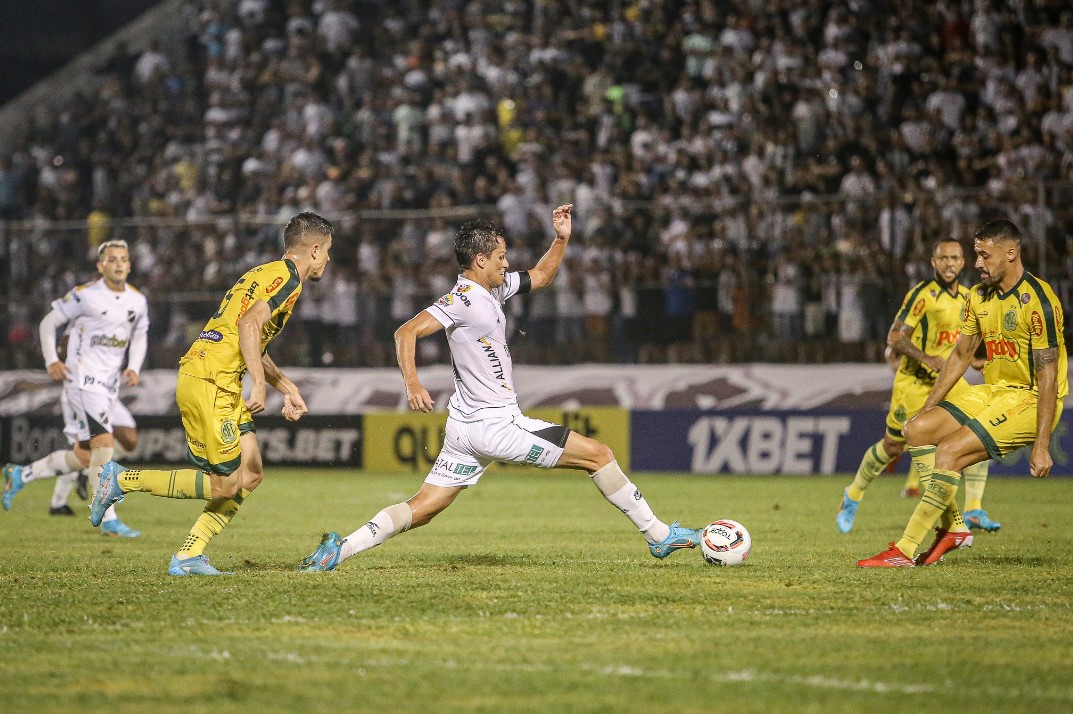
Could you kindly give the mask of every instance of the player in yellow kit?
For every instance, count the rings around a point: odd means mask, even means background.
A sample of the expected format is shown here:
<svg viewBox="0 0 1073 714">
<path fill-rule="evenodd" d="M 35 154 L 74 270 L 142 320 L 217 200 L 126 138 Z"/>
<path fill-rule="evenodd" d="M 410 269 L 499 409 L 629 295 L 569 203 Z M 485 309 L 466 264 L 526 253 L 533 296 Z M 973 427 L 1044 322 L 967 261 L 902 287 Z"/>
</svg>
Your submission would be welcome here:
<svg viewBox="0 0 1073 714">
<path fill-rule="evenodd" d="M 242 503 L 262 480 L 262 464 L 252 415 L 264 410 L 267 383 L 284 393 L 283 417 L 294 421 L 308 411 L 296 385 L 281 372 L 266 351 L 270 341 L 280 333 L 292 313 L 304 280 L 320 280 L 327 265 L 333 236 L 333 225 L 315 213 L 305 212 L 293 217 L 284 230 L 285 253 L 282 259 L 252 268 L 234 284 L 187 353 L 180 360 L 176 396 L 188 442 L 188 457 L 199 468 L 170 471 L 127 469 L 112 461 L 105 465 L 91 507 L 91 521 L 99 521 L 105 509 L 131 492 L 140 491 L 171 498 L 197 498 L 209 502 L 168 566 L 169 575 L 220 575 L 203 554 L 206 544 L 231 521 Z M 252 385 L 249 399 L 242 399 L 242 378 L 248 371 Z"/>
<path fill-rule="evenodd" d="M 998 458 L 1030 443 L 1029 472 L 1038 479 L 1048 476 L 1054 463 L 1049 451 L 1051 433 L 1060 418 L 1063 398 L 1068 394 L 1067 355 L 1063 339 L 1063 317 L 1061 305 L 1049 284 L 1025 271 L 1021 258 L 1019 229 L 1009 220 L 994 220 L 981 227 L 975 234 L 976 267 L 981 271 L 981 282 L 970 291 L 957 344 L 919 414 L 906 423 L 904 431 L 915 467 L 927 481 L 926 489 L 900 540 L 876 556 L 858 561 L 859 567 L 907 567 L 937 563 L 947 551 L 971 546 L 973 539 L 954 501 L 960 483 L 960 470 L 989 458 Z M 949 394 L 981 344 L 986 348 L 985 382 L 956 396 Z M 936 537 L 929 549 L 913 558 L 922 540 L 937 522 Z"/>
<path fill-rule="evenodd" d="M 952 351 L 958 338 L 968 289 L 956 282 L 965 264 L 961 244 L 952 238 L 936 242 L 931 259 L 935 277 L 916 284 L 906 295 L 888 334 L 888 346 L 900 358 L 894 382 L 884 438 L 866 451 L 854 479 L 844 490 L 835 524 L 843 534 L 851 531 L 865 491 L 874 479 L 901 456 L 905 443 L 902 428 L 907 419 L 917 413 L 923 405 L 939 371 Z M 982 498 L 987 476 L 988 465 L 986 461 L 969 467 L 964 475 L 966 482 L 966 517 L 972 526 L 997 531 L 1001 525 L 991 520 L 982 508 Z M 911 469 L 903 496 L 920 497 L 917 471 Z M 970 386 L 964 379 L 959 379 L 951 390 L 951 395 L 959 394 Z"/>
</svg>

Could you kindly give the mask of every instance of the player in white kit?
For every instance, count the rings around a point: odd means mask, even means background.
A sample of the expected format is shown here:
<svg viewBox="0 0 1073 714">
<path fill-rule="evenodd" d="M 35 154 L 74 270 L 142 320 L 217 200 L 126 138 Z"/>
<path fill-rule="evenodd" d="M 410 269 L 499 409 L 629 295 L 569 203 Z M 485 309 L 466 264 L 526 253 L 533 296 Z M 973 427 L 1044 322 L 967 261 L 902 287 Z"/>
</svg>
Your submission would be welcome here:
<svg viewBox="0 0 1073 714">
<path fill-rule="evenodd" d="M 548 287 L 558 270 L 571 234 L 571 205 L 556 207 L 551 217 L 556 236 L 549 250 L 529 272 L 509 272 L 503 230 L 488 221 L 476 220 L 463 225 L 455 238 L 455 252 L 462 272 L 454 289 L 399 328 L 395 335 L 396 353 L 406 387 L 409 407 L 430 413 L 434 401 L 418 379 L 415 360 L 416 340 L 446 329 L 454 369 L 456 390 L 449 401 L 444 446 L 418 493 L 405 502 L 385 507 L 363 526 L 344 539 L 334 532 L 325 533 L 318 548 L 299 565 L 300 572 L 328 571 L 355 554 L 371 548 L 408 529 L 424 525 L 449 506 L 464 488 L 475 485 L 490 464 L 497 461 L 548 468 L 584 469 L 607 500 L 624 513 L 647 539 L 652 556 L 664 558 L 679 549 L 697 547 L 701 531 L 666 523 L 657 518 L 638 489 L 621 470 L 610 447 L 560 425 L 526 417 L 520 411 L 512 377 L 512 361 L 506 341 L 506 319 L 501 305 L 513 296 Z"/>
<path fill-rule="evenodd" d="M 147 349 L 148 314 L 146 297 L 126 282 L 130 269 L 129 252 L 125 240 L 104 242 L 98 249 L 97 268 L 102 278 L 76 287 L 52 304 L 52 309 L 41 322 L 40 331 L 42 351 L 49 375 L 53 380 L 64 382 L 64 394 L 73 419 L 66 419 L 76 441 L 77 450 L 55 452 L 28 469 L 10 463 L 4 467 L 5 485 L 1 504 L 8 511 L 14 498 L 28 480 L 58 475 L 87 465 L 91 483 L 95 483 L 101 467 L 114 456 L 114 414 L 121 379 L 128 386 L 137 385 Z M 101 527 L 102 534 L 134 538 L 140 534 L 121 523 L 112 509 L 104 518 Z M 57 329 L 70 325 L 66 361 L 60 361 L 57 351 Z M 88 465 L 82 462 L 87 449 Z"/>
</svg>

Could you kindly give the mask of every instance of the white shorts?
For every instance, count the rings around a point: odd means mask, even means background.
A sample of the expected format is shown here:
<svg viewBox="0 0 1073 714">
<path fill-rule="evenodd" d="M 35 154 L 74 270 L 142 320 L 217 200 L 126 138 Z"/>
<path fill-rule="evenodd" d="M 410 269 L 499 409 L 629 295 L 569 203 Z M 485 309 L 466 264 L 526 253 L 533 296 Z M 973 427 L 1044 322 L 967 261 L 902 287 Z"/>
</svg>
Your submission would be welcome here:
<svg viewBox="0 0 1073 714">
<path fill-rule="evenodd" d="M 425 480 L 429 484 L 446 487 L 466 487 L 476 484 L 490 464 L 496 461 L 547 468 L 553 468 L 561 458 L 570 430 L 564 426 L 524 416 L 519 412 L 505 411 L 502 415 L 471 422 L 461 422 L 449 417 L 446 425 L 444 444 L 436 461 Z"/>
<path fill-rule="evenodd" d="M 64 433 L 69 443 L 73 444 L 79 441 L 88 441 L 93 435 L 103 433 L 112 433 L 115 427 L 137 428 L 132 414 L 117 396 L 95 392 L 89 392 L 66 386 L 61 393 L 61 404 L 64 420 Z"/>
</svg>

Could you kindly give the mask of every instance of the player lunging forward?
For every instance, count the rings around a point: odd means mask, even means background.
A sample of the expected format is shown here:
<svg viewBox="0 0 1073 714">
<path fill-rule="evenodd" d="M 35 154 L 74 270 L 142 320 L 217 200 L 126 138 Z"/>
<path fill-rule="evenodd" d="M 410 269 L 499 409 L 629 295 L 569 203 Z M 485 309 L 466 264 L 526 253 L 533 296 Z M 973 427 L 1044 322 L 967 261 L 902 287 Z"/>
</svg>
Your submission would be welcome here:
<svg viewBox="0 0 1073 714">
<path fill-rule="evenodd" d="M 113 417 L 121 379 L 129 386 L 136 386 L 147 349 L 148 314 L 146 297 L 126 282 L 130 272 L 129 250 L 126 241 L 112 240 L 99 245 L 97 268 L 101 278 L 77 287 L 52 304 L 52 310 L 41 320 L 40 331 L 42 350 L 48 373 L 54 381 L 62 381 L 74 428 L 73 433 L 80 449 L 55 453 L 49 456 L 52 465 L 38 464 L 26 474 L 22 466 L 5 465 L 4 510 L 9 509 L 15 496 L 27 481 L 40 477 L 54 476 L 88 466 L 93 484 L 103 465 L 112 459 L 114 450 Z M 102 534 L 134 538 L 139 534 L 118 520 L 113 507 L 102 510 L 93 525 L 102 527 Z M 57 330 L 71 322 L 66 361 L 60 361 L 57 350 Z M 89 452 L 88 464 L 82 461 L 86 448 Z"/>
<path fill-rule="evenodd" d="M 419 492 L 406 502 L 387 506 L 345 539 L 333 531 L 325 534 L 317 550 L 300 564 L 299 571 L 332 570 L 349 557 L 376 546 L 406 530 L 427 524 L 454 501 L 463 489 L 476 484 L 491 462 L 498 461 L 548 468 L 572 468 L 587 471 L 601 494 L 631 520 L 648 540 L 651 554 L 662 559 L 679 549 L 697 547 L 699 531 L 661 522 L 633 483 L 624 474 L 608 446 L 558 425 L 524 416 L 519 409 L 512 376 L 512 361 L 506 341 L 504 302 L 511 297 L 547 287 L 556 275 L 571 235 L 571 204 L 554 209 L 551 219 L 556 236 L 547 252 L 529 272 L 509 272 L 503 231 L 489 221 L 477 220 L 463 225 L 455 239 L 455 254 L 462 271 L 454 290 L 399 328 L 395 336 L 397 358 L 406 386 L 408 405 L 416 411 L 431 412 L 434 401 L 418 379 L 415 358 L 416 340 L 446 329 L 455 373 L 455 392 L 449 401 L 444 446 Z"/>
<path fill-rule="evenodd" d="M 252 415 L 264 410 L 267 383 L 284 393 L 283 417 L 295 421 L 308 411 L 296 385 L 281 372 L 266 351 L 270 342 L 282 331 L 301 292 L 304 279 L 319 281 L 328 263 L 333 234 L 333 225 L 314 213 L 305 212 L 293 217 L 284 230 L 285 253 L 282 259 L 252 268 L 226 293 L 217 312 L 208 321 L 200 335 L 180 361 L 176 396 L 188 442 L 188 457 L 198 469 L 170 470 L 129 470 L 112 461 L 102 470 L 99 489 L 91 505 L 91 520 L 98 521 L 106 508 L 136 490 L 170 498 L 204 500 L 209 502 L 169 564 L 168 575 L 221 575 L 203 554 L 208 542 L 222 531 L 262 479 L 262 463 Z M 248 371 L 252 385 L 249 399 L 242 399 L 242 377 Z"/>
<path fill-rule="evenodd" d="M 963 249 L 956 240 L 946 239 L 936 242 L 931 259 L 935 277 L 916 284 L 906 295 L 888 334 L 888 345 L 900 358 L 894 382 L 884 438 L 867 450 L 852 483 L 845 488 L 836 521 L 839 530 L 846 534 L 852 529 L 864 492 L 875 478 L 901 455 L 905 444 L 902 428 L 907 419 L 915 415 L 924 403 L 939 371 L 952 351 L 960 333 L 960 326 L 968 289 L 958 284 L 957 280 L 964 266 Z M 992 521 L 981 506 L 988 470 L 988 461 L 966 467 L 964 475 L 966 486 L 966 504 L 965 519 L 971 527 L 993 531 L 1000 529 L 1000 524 Z M 918 473 L 912 468 L 903 495 L 915 498 L 920 497 Z M 951 398 L 970 388 L 965 379 L 959 379 L 950 390 Z"/>
<path fill-rule="evenodd" d="M 981 282 L 971 289 L 957 345 L 944 366 L 920 413 L 905 424 L 905 434 L 914 466 L 928 484 L 900 540 L 873 557 L 858 561 L 859 567 L 907 567 L 937 563 L 947 551 L 971 546 L 972 538 L 955 503 L 962 469 L 990 458 L 998 458 L 1031 443 L 1030 472 L 1036 479 L 1048 476 L 1054 461 L 1049 452 L 1050 436 L 1062 413 L 1062 400 L 1068 393 L 1068 363 L 1063 337 L 1063 316 L 1060 304 L 1049 284 L 1024 270 L 1019 229 L 1009 220 L 994 220 L 983 225 L 975 234 L 976 267 L 981 271 Z M 986 347 L 985 382 L 955 396 L 950 393 L 981 343 Z M 933 545 L 914 558 L 921 541 L 938 521 Z"/>
</svg>

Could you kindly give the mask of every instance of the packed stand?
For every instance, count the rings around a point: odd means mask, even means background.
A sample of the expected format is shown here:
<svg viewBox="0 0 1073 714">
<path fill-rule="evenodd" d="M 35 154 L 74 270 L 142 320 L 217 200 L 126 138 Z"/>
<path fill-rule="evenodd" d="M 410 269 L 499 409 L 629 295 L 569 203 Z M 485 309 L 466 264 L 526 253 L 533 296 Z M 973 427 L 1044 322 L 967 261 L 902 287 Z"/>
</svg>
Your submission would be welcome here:
<svg viewBox="0 0 1073 714">
<path fill-rule="evenodd" d="M 151 299 L 153 366 L 172 367 L 222 293 L 242 270 L 280 255 L 279 223 L 302 209 L 317 210 L 340 223 L 327 279 L 307 289 L 280 360 L 284 364 L 389 365 L 392 329 L 453 285 L 453 229 L 470 215 L 490 215 L 506 226 L 514 267 L 533 263 L 550 239 L 550 208 L 572 201 L 576 237 L 553 288 L 511 305 L 524 360 L 645 362 L 877 360 L 897 302 L 912 283 L 928 275 L 930 242 L 954 234 L 970 249 L 973 226 L 1000 213 L 1016 220 L 1026 235 L 1026 264 L 1052 281 L 1070 311 L 1073 268 L 1073 14 L 1062 1 L 929 1 L 832 3 L 813 0 L 617 3 L 335 0 L 187 2 L 188 36 L 172 45 L 153 39 L 141 53 L 120 46 L 100 70 L 100 89 L 79 94 L 57 118 L 30 126 L 17 151 L 0 159 L 0 215 L 12 223 L 2 233 L 10 268 L 2 367 L 38 366 L 35 325 L 51 300 L 93 272 L 86 252 L 108 236 L 131 241 L 135 283 Z M 422 359 L 442 358 L 434 342 Z M 964 281 L 975 280 L 970 251 Z"/>
</svg>

